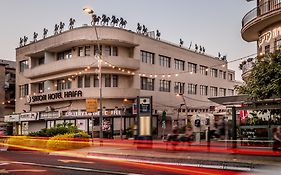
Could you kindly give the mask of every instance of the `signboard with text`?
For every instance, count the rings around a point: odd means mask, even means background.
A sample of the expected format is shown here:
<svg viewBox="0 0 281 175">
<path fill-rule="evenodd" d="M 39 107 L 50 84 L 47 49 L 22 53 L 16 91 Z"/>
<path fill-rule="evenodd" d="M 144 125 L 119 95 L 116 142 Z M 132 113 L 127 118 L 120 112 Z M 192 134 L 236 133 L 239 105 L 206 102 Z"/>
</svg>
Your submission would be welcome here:
<svg viewBox="0 0 281 175">
<path fill-rule="evenodd" d="M 86 111 L 89 112 L 97 112 L 98 110 L 98 104 L 97 99 L 91 98 L 87 99 L 86 100 Z"/>
<path fill-rule="evenodd" d="M 31 112 L 29 113 L 21 113 L 20 116 L 20 121 L 34 121 L 39 119 L 37 117 L 38 113 L 32 112 Z"/>
<path fill-rule="evenodd" d="M 4 118 L 4 122 L 19 122 L 19 116 L 20 118 L 19 114 L 15 114 L 11 115 L 5 115 Z"/>
<path fill-rule="evenodd" d="M 30 96 L 27 97 L 27 103 L 37 103 L 49 101 L 54 101 L 63 99 L 67 99 L 78 98 L 83 97 L 82 91 L 80 90 L 76 90 L 78 91 L 63 91 L 52 93 L 42 94 Z"/>
</svg>

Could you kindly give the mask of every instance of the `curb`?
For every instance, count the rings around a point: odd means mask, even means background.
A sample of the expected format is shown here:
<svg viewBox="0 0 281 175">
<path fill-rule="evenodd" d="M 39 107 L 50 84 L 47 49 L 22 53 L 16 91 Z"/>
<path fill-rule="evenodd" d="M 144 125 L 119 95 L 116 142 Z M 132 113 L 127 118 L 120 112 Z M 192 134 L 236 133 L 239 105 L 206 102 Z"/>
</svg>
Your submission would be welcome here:
<svg viewBox="0 0 281 175">
<path fill-rule="evenodd" d="M 188 159 L 168 158 L 159 158 L 143 156 L 122 155 L 111 154 L 97 153 L 91 153 L 89 152 L 87 156 L 89 158 L 106 159 L 110 158 L 111 159 L 135 162 L 142 163 L 160 164 L 165 165 L 187 166 L 200 167 L 205 168 L 220 169 L 224 170 L 245 171 L 252 171 L 257 168 L 261 166 L 260 164 L 246 163 L 241 162 L 221 161 L 213 161 L 193 159 Z"/>
</svg>

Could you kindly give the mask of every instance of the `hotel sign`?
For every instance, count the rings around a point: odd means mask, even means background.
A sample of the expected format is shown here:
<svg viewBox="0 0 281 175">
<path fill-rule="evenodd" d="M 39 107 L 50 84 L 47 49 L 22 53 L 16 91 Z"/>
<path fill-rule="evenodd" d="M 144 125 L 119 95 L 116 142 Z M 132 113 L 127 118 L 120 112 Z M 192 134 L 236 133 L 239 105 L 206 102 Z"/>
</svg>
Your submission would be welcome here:
<svg viewBox="0 0 281 175">
<path fill-rule="evenodd" d="M 69 91 L 59 92 L 44 94 L 42 94 L 31 96 L 28 97 L 27 100 L 28 103 L 32 103 L 48 101 L 63 99 L 74 98 L 82 97 L 82 91 L 80 90 L 76 91 Z"/>
<path fill-rule="evenodd" d="M 44 112 L 40 113 L 40 119 L 48 120 L 49 119 L 55 119 L 60 118 L 60 112 L 56 111 L 52 111 L 54 112 Z"/>
<path fill-rule="evenodd" d="M 20 116 L 20 121 L 33 121 L 38 120 L 37 117 L 38 113 L 32 112 L 30 113 L 21 113 Z"/>
<path fill-rule="evenodd" d="M 270 39 L 274 39 L 280 36 L 281 36 L 281 27 L 277 27 L 273 29 L 262 34 L 259 38 L 258 44 L 260 48 L 264 43 L 268 43 L 272 40 Z"/>
<path fill-rule="evenodd" d="M 76 112 L 66 112 L 65 115 L 67 117 L 88 117 L 86 116 L 90 117 L 92 116 L 96 117 L 94 116 L 98 117 L 100 112 L 101 111 L 94 112 L 78 111 Z M 103 116 L 121 116 L 122 114 L 121 110 L 105 110 L 107 111 L 103 111 Z"/>
<path fill-rule="evenodd" d="M 8 115 L 4 116 L 4 122 L 19 122 L 19 115 L 17 114 L 13 114 L 15 115 Z"/>
</svg>

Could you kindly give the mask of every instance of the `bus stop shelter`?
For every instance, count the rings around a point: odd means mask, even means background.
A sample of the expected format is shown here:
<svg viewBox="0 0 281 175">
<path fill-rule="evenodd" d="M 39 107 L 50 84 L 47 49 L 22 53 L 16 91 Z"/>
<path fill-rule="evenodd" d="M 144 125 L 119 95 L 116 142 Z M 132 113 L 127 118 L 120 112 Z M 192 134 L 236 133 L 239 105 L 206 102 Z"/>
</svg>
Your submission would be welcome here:
<svg viewBox="0 0 281 175">
<path fill-rule="evenodd" d="M 218 104 L 226 106 L 227 108 L 231 108 L 232 114 L 232 130 L 231 134 L 232 140 L 237 140 L 237 125 L 236 120 L 237 122 L 236 116 L 237 118 L 236 111 L 239 110 L 272 110 L 281 109 L 281 98 L 273 98 L 262 100 L 255 101 L 251 100 L 249 96 L 247 95 L 238 95 L 234 96 L 214 97 L 208 98 L 209 100 Z"/>
</svg>

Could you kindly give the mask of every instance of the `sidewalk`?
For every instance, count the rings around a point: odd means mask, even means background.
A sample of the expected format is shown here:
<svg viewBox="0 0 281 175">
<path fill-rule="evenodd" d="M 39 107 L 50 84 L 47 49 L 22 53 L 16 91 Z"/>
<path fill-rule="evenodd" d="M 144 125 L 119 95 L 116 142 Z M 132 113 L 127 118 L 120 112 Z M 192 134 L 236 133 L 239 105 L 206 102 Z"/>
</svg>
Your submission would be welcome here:
<svg viewBox="0 0 281 175">
<path fill-rule="evenodd" d="M 116 158 L 124 160 L 135 161 L 157 162 L 167 163 L 171 163 L 177 165 L 186 165 L 215 168 L 239 170 L 251 170 L 263 166 L 281 166 L 281 160 L 280 151 L 277 156 L 273 154 L 267 155 L 256 155 L 235 153 L 227 150 L 229 149 L 225 147 L 218 148 L 222 152 L 216 152 L 217 148 L 213 148 L 212 143 L 210 148 L 207 148 L 211 151 L 206 151 L 206 146 L 199 146 L 195 144 L 188 146 L 183 147 L 179 146 L 173 147 L 170 145 L 166 147 L 165 143 L 158 142 L 153 144 L 152 148 L 139 148 L 138 144 L 134 144 L 131 142 L 127 142 L 124 144 L 121 142 L 105 142 L 101 145 L 96 141 L 93 146 L 83 149 L 60 152 L 50 153 L 57 155 L 64 155 L 78 157 L 93 157 Z M 269 152 L 271 150 L 266 150 Z"/>
</svg>

